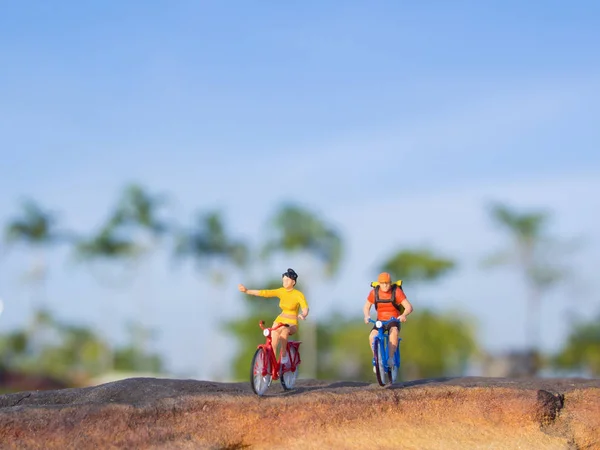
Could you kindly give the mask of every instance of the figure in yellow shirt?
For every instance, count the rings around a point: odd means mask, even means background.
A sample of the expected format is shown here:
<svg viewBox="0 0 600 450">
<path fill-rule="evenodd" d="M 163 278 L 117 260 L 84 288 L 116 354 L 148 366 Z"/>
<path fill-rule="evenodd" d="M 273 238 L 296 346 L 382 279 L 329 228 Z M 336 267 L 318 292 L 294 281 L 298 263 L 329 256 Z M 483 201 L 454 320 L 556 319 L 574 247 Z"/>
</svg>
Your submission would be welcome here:
<svg viewBox="0 0 600 450">
<path fill-rule="evenodd" d="M 249 290 L 242 284 L 237 285 L 240 291 L 247 294 L 263 297 L 277 297 L 280 299 L 279 306 L 282 311 L 274 321 L 273 326 L 279 323 L 289 324 L 289 327 L 281 327 L 273 331 L 272 340 L 272 345 L 276 355 L 280 343 L 281 353 L 281 363 L 286 364 L 289 359 L 286 349 L 287 345 L 288 337 L 296 333 L 298 329 L 298 318 L 305 320 L 308 314 L 309 309 L 303 293 L 295 289 L 296 281 L 298 276 L 293 269 L 289 268 L 286 272 L 282 274 L 282 288 L 266 290 Z M 302 313 L 298 314 L 301 307 Z"/>
</svg>

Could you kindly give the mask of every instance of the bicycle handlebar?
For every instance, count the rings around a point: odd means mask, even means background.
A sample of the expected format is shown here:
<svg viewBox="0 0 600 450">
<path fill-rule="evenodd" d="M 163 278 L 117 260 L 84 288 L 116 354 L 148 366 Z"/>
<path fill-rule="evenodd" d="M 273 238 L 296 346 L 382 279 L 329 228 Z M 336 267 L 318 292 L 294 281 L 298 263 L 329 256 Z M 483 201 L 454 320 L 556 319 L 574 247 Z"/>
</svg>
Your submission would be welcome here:
<svg viewBox="0 0 600 450">
<path fill-rule="evenodd" d="M 380 323 L 384 326 L 392 322 L 400 322 L 398 318 L 393 317 L 386 321 L 375 321 L 370 318 L 369 317 L 369 322 L 375 324 L 378 322 L 382 322 Z"/>
</svg>

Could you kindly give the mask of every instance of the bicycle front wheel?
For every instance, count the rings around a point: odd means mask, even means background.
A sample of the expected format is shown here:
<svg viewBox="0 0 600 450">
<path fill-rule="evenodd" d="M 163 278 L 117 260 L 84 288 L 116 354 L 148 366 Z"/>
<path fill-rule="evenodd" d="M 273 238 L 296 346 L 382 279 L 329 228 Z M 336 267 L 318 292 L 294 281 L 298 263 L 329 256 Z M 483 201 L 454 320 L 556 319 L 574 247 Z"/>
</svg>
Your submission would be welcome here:
<svg viewBox="0 0 600 450">
<path fill-rule="evenodd" d="M 376 373 L 376 377 L 378 382 L 380 386 L 385 386 L 387 382 L 388 378 L 388 368 L 384 366 L 384 362 L 382 344 L 378 338 L 375 338 L 374 343 L 373 342 L 374 348 Z"/>
<path fill-rule="evenodd" d="M 390 376 L 390 383 L 392 384 L 396 382 L 397 380 L 399 368 L 395 360 L 396 359 L 394 356 L 394 364 L 389 374 Z"/>
<path fill-rule="evenodd" d="M 263 348 L 258 348 L 253 356 L 251 370 L 251 385 L 255 394 L 262 396 L 271 384 L 272 373 L 270 359 Z"/>
</svg>

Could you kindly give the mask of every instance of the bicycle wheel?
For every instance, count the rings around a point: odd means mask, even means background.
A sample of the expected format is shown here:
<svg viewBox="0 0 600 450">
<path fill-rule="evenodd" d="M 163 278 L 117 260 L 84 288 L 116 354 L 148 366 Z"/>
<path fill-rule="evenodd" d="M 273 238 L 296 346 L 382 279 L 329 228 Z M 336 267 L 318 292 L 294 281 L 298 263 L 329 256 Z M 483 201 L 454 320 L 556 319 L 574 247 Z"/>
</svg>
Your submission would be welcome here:
<svg viewBox="0 0 600 450">
<path fill-rule="evenodd" d="M 379 338 L 375 338 L 374 342 L 375 356 L 376 377 L 378 382 L 381 386 L 385 386 L 387 382 L 387 378 L 388 372 L 387 367 L 384 367 L 383 355 L 382 350 L 382 345 L 380 342 Z"/>
<path fill-rule="evenodd" d="M 263 348 L 258 348 L 253 356 L 251 370 L 251 385 L 255 394 L 262 396 L 266 391 L 270 385 L 272 376 L 271 369 L 271 363 Z M 266 373 L 263 377 L 263 368 L 265 368 L 265 361 L 266 363 Z"/>
<path fill-rule="evenodd" d="M 293 389 L 297 379 L 299 370 L 298 364 L 293 372 L 291 370 L 291 361 L 295 361 L 297 353 L 296 347 L 290 346 L 289 351 L 290 370 L 286 370 L 282 375 L 280 379 L 284 390 L 289 390 Z"/>
<path fill-rule="evenodd" d="M 398 374 L 399 368 L 399 364 L 397 365 L 396 363 L 397 359 L 395 354 L 394 356 L 394 365 L 393 365 L 391 370 L 389 373 L 390 380 L 390 384 L 392 384 L 396 382 Z"/>
</svg>

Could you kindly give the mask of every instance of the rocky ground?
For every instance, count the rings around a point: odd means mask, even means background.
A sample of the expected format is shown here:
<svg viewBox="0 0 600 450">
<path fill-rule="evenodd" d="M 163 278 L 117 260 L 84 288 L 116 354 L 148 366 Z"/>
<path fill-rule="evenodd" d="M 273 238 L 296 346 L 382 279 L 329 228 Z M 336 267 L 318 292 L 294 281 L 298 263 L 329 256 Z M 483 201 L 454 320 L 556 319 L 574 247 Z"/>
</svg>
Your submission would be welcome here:
<svg viewBox="0 0 600 450">
<path fill-rule="evenodd" d="M 397 448 L 410 449 L 600 449 L 600 380 L 578 379 L 528 379 L 452 378 L 413 381 L 383 388 L 376 384 L 299 380 L 295 390 L 286 393 L 276 381 L 264 397 L 258 398 L 247 383 L 219 383 L 191 380 L 132 378 L 87 388 L 26 392 L 0 396 L 0 448 L 84 449 L 88 448 L 205 449 L 329 449 Z"/>
</svg>

